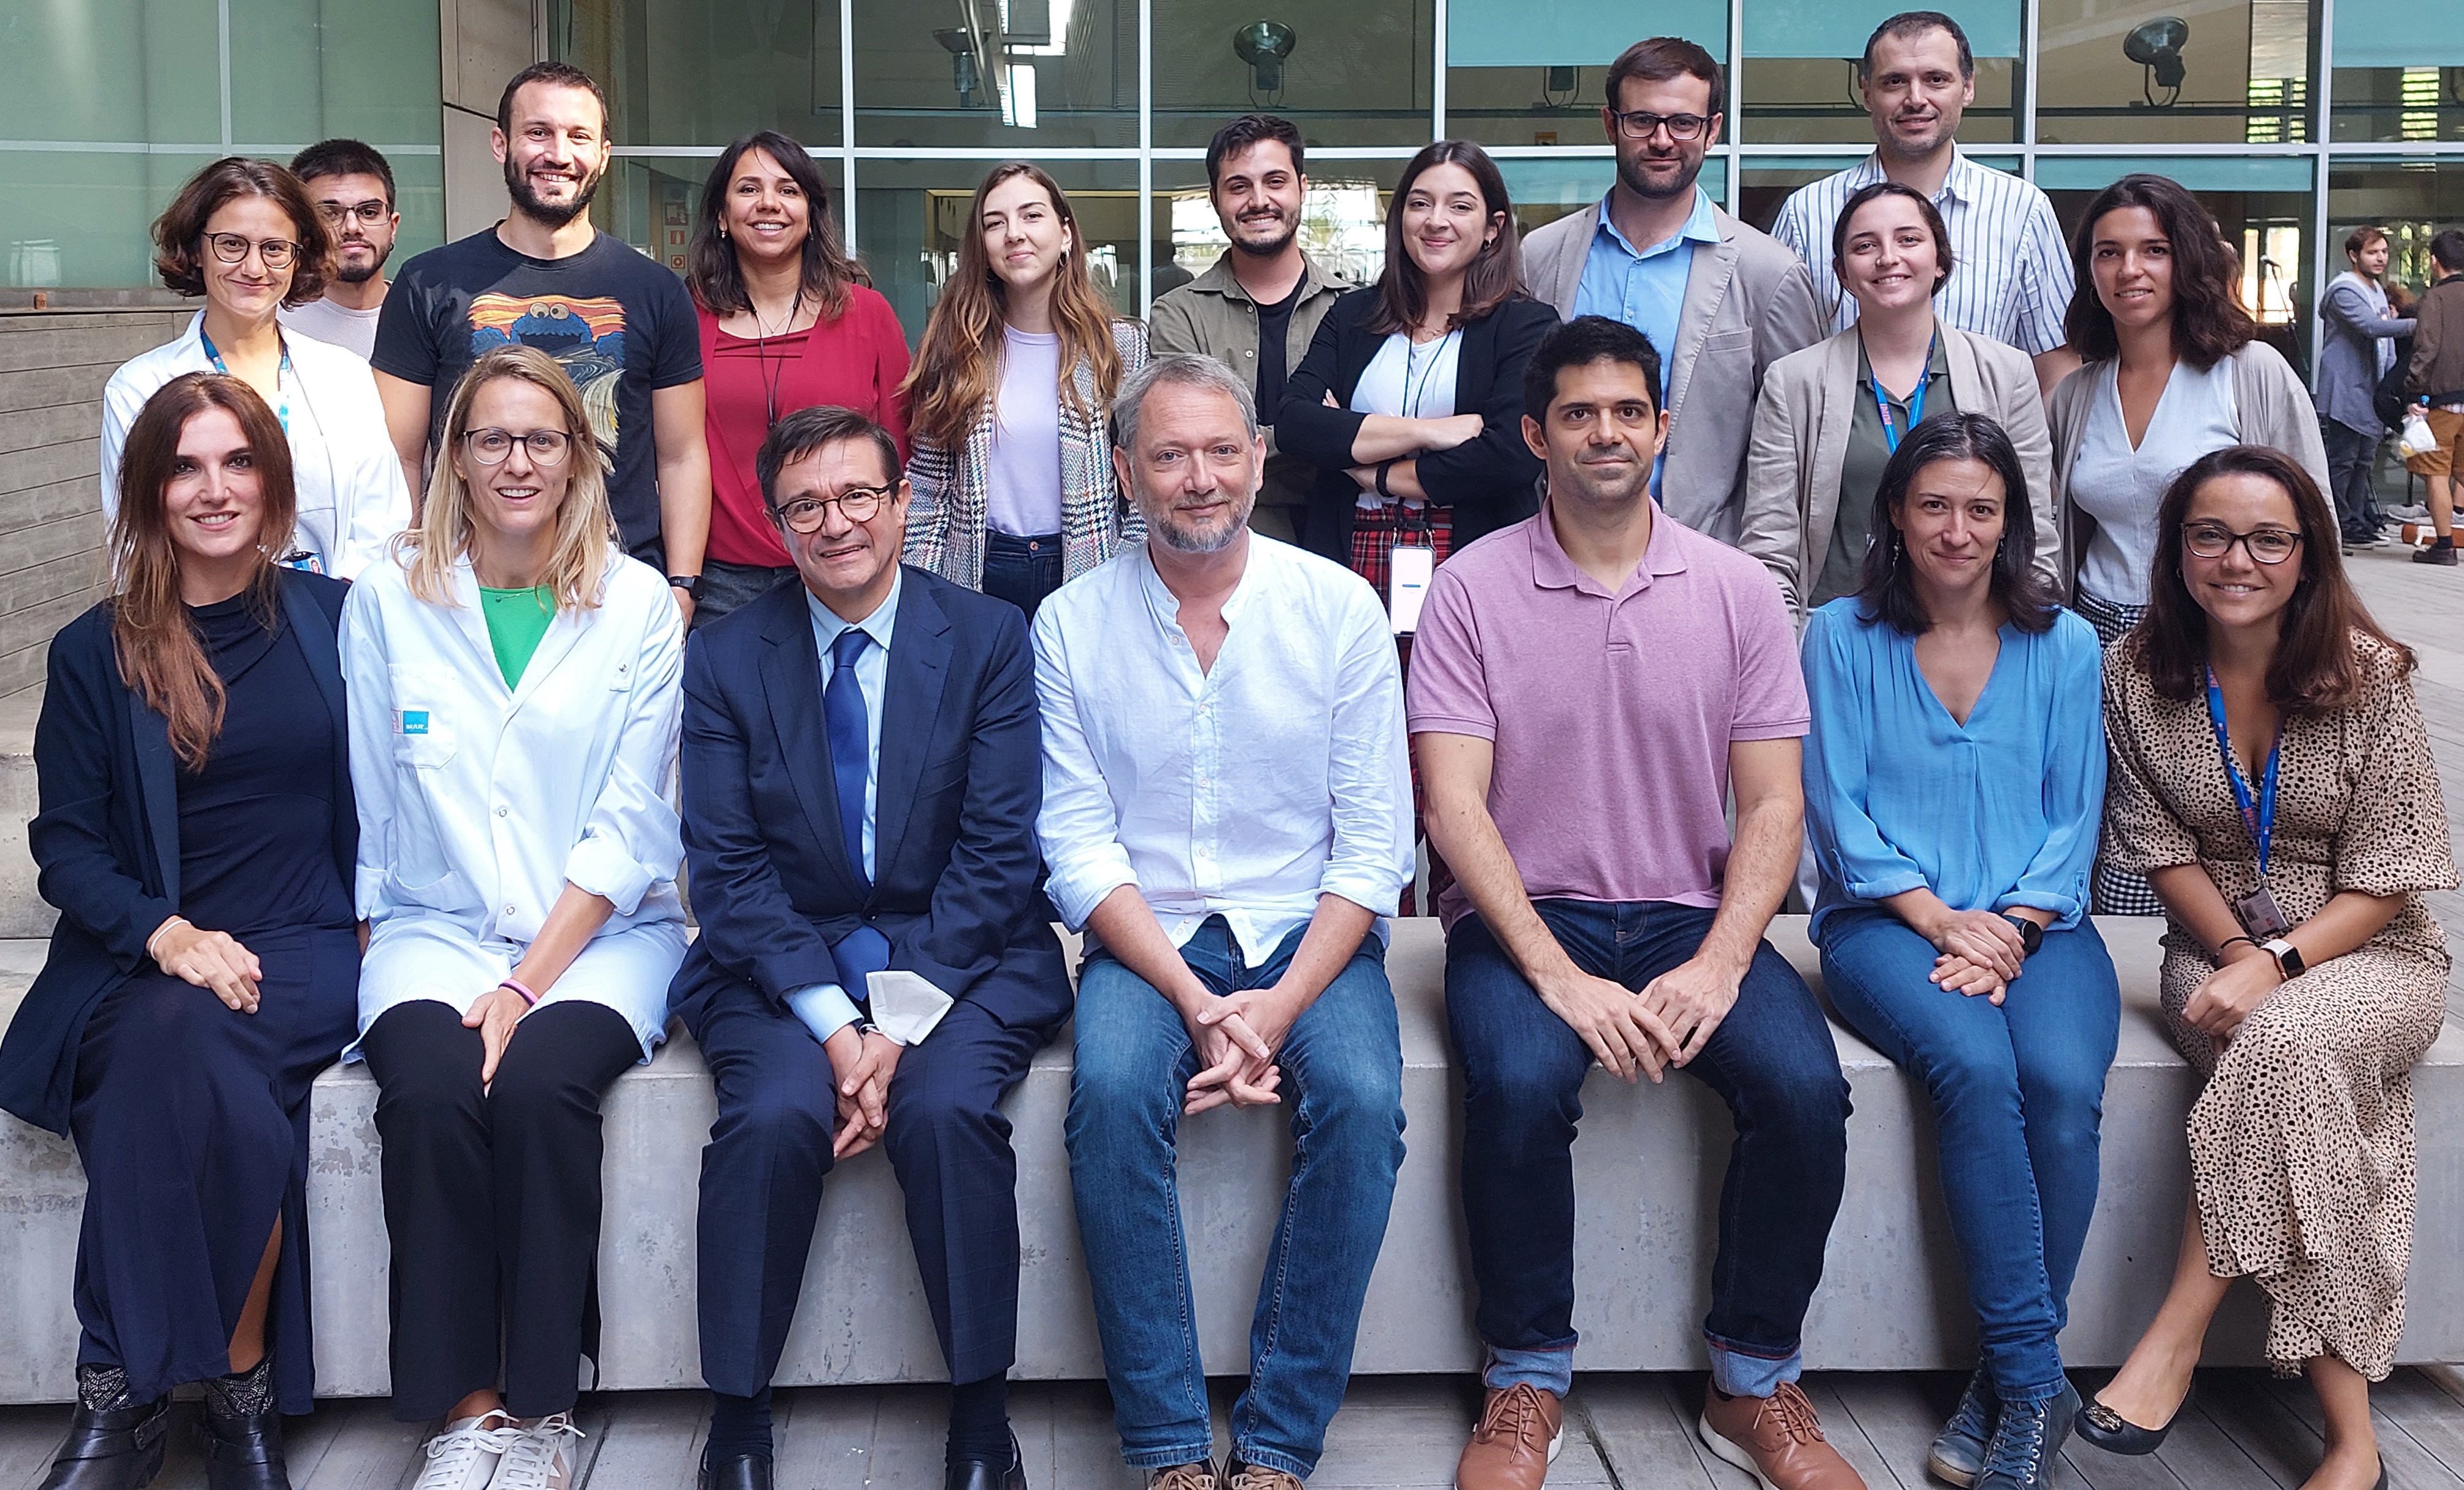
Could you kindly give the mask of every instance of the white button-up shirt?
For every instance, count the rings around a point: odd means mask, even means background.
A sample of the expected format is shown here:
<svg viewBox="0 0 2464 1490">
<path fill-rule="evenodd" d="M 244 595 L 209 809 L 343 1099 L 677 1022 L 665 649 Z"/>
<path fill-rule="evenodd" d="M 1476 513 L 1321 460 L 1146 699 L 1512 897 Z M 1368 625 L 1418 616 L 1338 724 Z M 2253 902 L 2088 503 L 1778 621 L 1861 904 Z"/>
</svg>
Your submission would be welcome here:
<svg viewBox="0 0 2464 1490">
<path fill-rule="evenodd" d="M 1223 915 L 1251 966 L 1263 965 L 1330 893 L 1379 914 L 1378 937 L 1413 872 L 1412 803 L 1397 653 L 1385 612 L 1364 580 L 1328 560 L 1252 534 L 1244 575 L 1222 609 L 1228 634 L 1211 670 L 1203 670 L 1177 618 L 1179 606 L 1141 546 L 1132 546 L 1045 599 L 1033 625 L 1044 729 L 1044 796 L 1037 830 L 1049 873 L 1047 891 L 1065 923 L 1077 930 L 1118 886 L 1134 884 L 1176 945 L 1183 945 L 1211 915 Z"/>
</svg>

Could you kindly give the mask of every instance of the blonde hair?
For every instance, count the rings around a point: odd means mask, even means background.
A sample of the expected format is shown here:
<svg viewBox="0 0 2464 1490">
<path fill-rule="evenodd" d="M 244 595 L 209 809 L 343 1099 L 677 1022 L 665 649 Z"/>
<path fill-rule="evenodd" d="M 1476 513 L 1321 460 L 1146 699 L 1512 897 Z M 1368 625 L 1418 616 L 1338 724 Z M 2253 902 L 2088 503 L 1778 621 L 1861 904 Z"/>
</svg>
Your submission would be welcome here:
<svg viewBox="0 0 2464 1490">
<path fill-rule="evenodd" d="M 423 510 L 415 526 L 396 541 L 396 558 L 407 569 L 411 591 L 424 602 L 452 604 L 447 571 L 472 550 L 475 533 L 469 492 L 453 458 L 463 451 L 476 396 L 488 384 L 508 379 L 528 383 L 548 392 L 558 402 L 572 447 L 563 469 L 567 484 L 557 513 L 556 541 L 542 583 L 552 589 L 558 611 L 595 608 L 600 602 L 603 578 L 616 535 L 606 489 L 606 463 L 580 391 L 559 362 L 535 347 L 510 345 L 486 351 L 470 366 L 451 392 Z"/>
</svg>

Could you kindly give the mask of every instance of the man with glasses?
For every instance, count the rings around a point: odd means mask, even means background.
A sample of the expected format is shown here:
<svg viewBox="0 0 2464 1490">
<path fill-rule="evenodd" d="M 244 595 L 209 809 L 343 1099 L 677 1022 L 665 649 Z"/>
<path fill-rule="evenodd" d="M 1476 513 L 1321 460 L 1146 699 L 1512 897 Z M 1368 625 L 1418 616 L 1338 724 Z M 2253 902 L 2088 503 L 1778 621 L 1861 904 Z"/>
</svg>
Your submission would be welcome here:
<svg viewBox="0 0 2464 1490">
<path fill-rule="evenodd" d="M 1018 609 L 899 564 L 911 496 L 891 435 L 856 411 L 819 406 L 783 415 L 759 451 L 755 474 L 799 577 L 691 635 L 684 677 L 683 833 L 700 934 L 674 980 L 670 1003 L 701 1046 L 719 1108 L 703 1158 L 698 1245 L 700 1357 L 715 1402 L 699 1483 L 727 1490 L 767 1490 L 771 1481 L 770 1388 L 803 1285 L 825 1176 L 835 1163 L 880 1142 L 905 1192 L 908 1232 L 952 1385 L 946 1479 L 950 1490 L 1023 1490 L 1023 1465 L 1006 1419 L 1005 1376 L 1014 1360 L 1020 1249 L 1009 1125 L 997 1107 L 1070 1012 L 1067 973 L 1036 888 L 1041 732 L 1027 625 Z"/>
<path fill-rule="evenodd" d="M 1876 152 L 1856 166 L 1810 184 L 1789 196 L 1772 226 L 1772 234 L 1805 261 L 1832 333 L 1856 321 L 1857 302 L 1842 292 L 1833 262 L 1833 227 L 1847 199 L 1863 187 L 1886 178 L 1914 188 L 1932 201 L 1948 231 L 1956 268 L 1936 298 L 1938 314 L 1947 324 L 2011 345 L 2034 357 L 2040 387 L 2048 391 L 2079 362 L 2065 344 L 2064 319 L 2075 288 L 2073 270 L 2053 208 L 2041 190 L 2015 176 L 1981 166 L 1959 150 L 1954 137 L 1974 93 L 1974 62 L 1969 41 L 1957 20 L 1935 11 L 1911 11 L 1886 18 L 1870 36 L 1859 67 L 1859 85 L 1877 143 Z"/>
<path fill-rule="evenodd" d="M 388 283 L 382 271 L 394 247 L 400 225 L 393 174 L 384 155 L 360 141 L 337 138 L 323 141 L 299 152 L 291 163 L 333 241 L 333 261 L 322 297 L 279 314 L 285 327 L 349 350 L 365 360 L 371 356 Z"/>
<path fill-rule="evenodd" d="M 1690 40 L 1661 35 L 1631 45 L 1609 68 L 1602 121 L 1617 156 L 1617 179 L 1595 211 L 1577 211 L 1531 233 L 1522 245 L 1525 287 L 1569 320 L 1596 314 L 1643 332 L 1662 361 L 1659 394 L 1672 429 L 1651 478 L 1651 493 L 1683 524 L 1730 544 L 1739 533 L 1745 462 L 1753 409 L 1767 367 L 1823 335 L 1807 273 L 1780 244 L 1716 207 L 1696 183 L 1708 150 L 1722 136 L 1725 91 L 1721 70 L 1707 52 Z"/>
</svg>

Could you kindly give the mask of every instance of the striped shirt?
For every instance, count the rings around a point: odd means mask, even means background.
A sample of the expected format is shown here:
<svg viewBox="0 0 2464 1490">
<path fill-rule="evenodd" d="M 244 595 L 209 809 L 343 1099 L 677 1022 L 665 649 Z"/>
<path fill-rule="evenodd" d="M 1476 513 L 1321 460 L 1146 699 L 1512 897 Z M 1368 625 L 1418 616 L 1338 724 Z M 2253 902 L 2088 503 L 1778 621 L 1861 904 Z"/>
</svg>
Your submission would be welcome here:
<svg viewBox="0 0 2464 1490">
<path fill-rule="evenodd" d="M 1977 164 L 1954 145 L 1952 162 L 1941 190 L 1932 197 L 1950 237 L 1955 268 L 1937 298 L 1937 314 L 1948 324 L 2036 355 L 2062 345 L 2066 339 L 2063 323 L 2076 280 L 2056 213 L 2042 190 L 2015 176 Z M 1832 235 L 1837 215 L 1854 192 L 1885 177 L 1877 155 L 1796 190 L 1785 202 L 1770 233 L 1807 263 L 1817 306 L 1835 305 L 1833 331 L 1844 329 L 1857 319 L 1858 303 L 1844 293 L 1832 266 Z"/>
</svg>

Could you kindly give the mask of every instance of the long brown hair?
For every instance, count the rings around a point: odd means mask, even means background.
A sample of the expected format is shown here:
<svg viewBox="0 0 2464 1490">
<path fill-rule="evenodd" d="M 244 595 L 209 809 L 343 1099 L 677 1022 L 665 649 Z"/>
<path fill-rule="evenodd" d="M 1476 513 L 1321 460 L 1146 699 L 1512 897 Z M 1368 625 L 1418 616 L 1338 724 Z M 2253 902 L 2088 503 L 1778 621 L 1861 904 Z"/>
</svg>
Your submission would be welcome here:
<svg viewBox="0 0 2464 1490">
<path fill-rule="evenodd" d="M 1484 199 L 1484 219 L 1504 218 L 1496 237 L 1487 241 L 1465 271 L 1461 304 L 1448 322 L 1450 328 L 1483 319 L 1522 291 L 1519 237 L 1505 179 L 1489 154 L 1478 144 L 1461 140 L 1440 140 L 1422 148 L 1405 167 L 1390 201 L 1386 225 L 1385 263 L 1377 284 L 1377 302 L 1364 323 L 1366 331 L 1380 335 L 1410 331 L 1420 323 L 1427 311 L 1426 278 L 1410 256 L 1402 224 L 1403 207 L 1419 176 L 1443 164 L 1463 167 L 1473 178 Z"/>
<path fill-rule="evenodd" d="M 1110 327 L 1117 318 L 1089 277 L 1086 239 L 1065 192 L 1046 171 L 1027 162 L 996 165 L 976 189 L 959 245 L 957 266 L 932 310 L 920 347 L 903 389 L 913 434 L 953 448 L 963 442 L 975 418 L 996 392 L 1003 340 L 1007 286 L 994 272 L 983 243 L 981 224 L 986 198 L 999 185 L 1021 176 L 1045 189 L 1069 237 L 1056 269 L 1050 312 L 1061 341 L 1062 378 L 1056 393 L 1076 412 L 1091 419 L 1116 393 L 1123 366 Z M 1071 370 L 1083 364 L 1091 370 L 1095 389 L 1092 408 L 1081 401 Z"/>
<path fill-rule="evenodd" d="M 2210 213 L 2186 188 L 2167 177 L 2143 173 L 2124 176 L 2095 196 L 2073 240 L 2075 291 L 2064 321 L 2067 340 L 2085 362 L 2096 363 L 2117 357 L 2120 345 L 2113 317 L 2103 303 L 2094 279 L 2093 257 L 2098 224 L 2114 211 L 2139 207 L 2152 213 L 2169 243 L 2172 259 L 2172 345 L 2177 357 L 2203 372 L 2258 337 L 2258 325 L 2237 298 L 2239 280 L 2233 253 Z"/>
<path fill-rule="evenodd" d="M 2273 448 L 2240 444 L 2214 451 L 2192 463 L 2169 486 L 2160 505 L 2148 609 L 2127 640 L 2160 696 L 2185 701 L 2203 695 L 2208 662 L 2207 614 L 2191 594 L 2183 574 L 2183 527 L 2196 493 L 2210 480 L 2235 474 L 2269 479 L 2285 492 L 2299 514 L 2301 575 L 2281 616 L 2279 638 L 2265 679 L 2268 699 L 2288 713 L 2328 712 L 2352 703 L 2365 688 L 2365 673 L 2354 638 L 2366 635 L 2389 650 L 2403 674 L 2414 667 L 2414 655 L 2378 626 L 2353 589 L 2342 566 L 2339 523 L 2317 484 L 2299 463 Z"/>
<path fill-rule="evenodd" d="M 834 321 L 845 312 L 849 285 L 870 280 L 846 248 L 831 207 L 827 184 L 802 144 L 779 131 L 765 129 L 739 136 L 719 157 L 704 185 L 688 251 L 688 286 L 699 305 L 720 318 L 748 311 L 750 302 L 737 253 L 724 234 L 725 212 L 735 172 L 744 156 L 757 149 L 770 156 L 798 189 L 806 203 L 808 231 L 802 251 L 801 293 L 819 307 L 823 322 Z"/>
<path fill-rule="evenodd" d="M 165 491 L 177 472 L 181 440 L 189 420 L 215 408 L 231 411 L 243 432 L 259 484 L 256 565 L 245 591 L 252 613 L 270 630 L 275 627 L 278 602 L 275 556 L 289 545 L 296 519 L 292 456 L 282 425 L 259 394 L 236 377 L 197 371 L 171 379 L 148 399 L 128 430 L 122 452 L 118 507 L 111 530 L 113 639 L 121 676 L 165 722 L 177 761 L 191 770 L 201 768 L 223 725 L 226 694 L 180 597 L 180 554 L 172 537 Z"/>
</svg>

